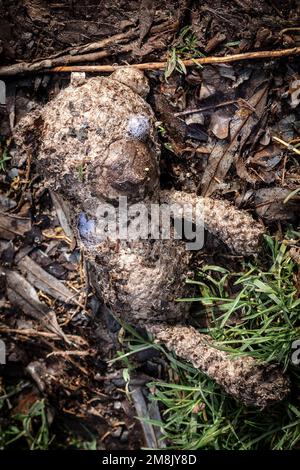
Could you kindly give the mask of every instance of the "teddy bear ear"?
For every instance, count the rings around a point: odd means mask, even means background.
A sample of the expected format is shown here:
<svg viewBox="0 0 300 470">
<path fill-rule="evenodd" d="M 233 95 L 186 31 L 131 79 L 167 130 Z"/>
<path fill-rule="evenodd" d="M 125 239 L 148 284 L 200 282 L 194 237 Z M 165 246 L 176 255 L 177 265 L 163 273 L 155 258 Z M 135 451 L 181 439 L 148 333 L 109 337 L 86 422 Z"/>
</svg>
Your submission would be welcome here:
<svg viewBox="0 0 300 470">
<path fill-rule="evenodd" d="M 150 90 L 148 80 L 142 71 L 132 66 L 125 66 L 123 67 L 119 67 L 111 74 L 110 78 L 119 82 L 127 86 L 132 89 L 135 93 L 139 94 L 141 97 L 146 98 Z"/>
</svg>

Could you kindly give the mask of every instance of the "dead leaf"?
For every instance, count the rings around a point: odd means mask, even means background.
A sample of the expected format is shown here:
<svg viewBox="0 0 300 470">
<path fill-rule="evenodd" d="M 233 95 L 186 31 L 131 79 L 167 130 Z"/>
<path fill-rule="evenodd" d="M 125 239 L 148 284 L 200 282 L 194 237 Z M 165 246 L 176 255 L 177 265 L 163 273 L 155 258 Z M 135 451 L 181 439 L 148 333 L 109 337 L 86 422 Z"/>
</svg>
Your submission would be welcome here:
<svg viewBox="0 0 300 470">
<path fill-rule="evenodd" d="M 76 243 L 73 231 L 69 223 L 70 217 L 70 208 L 68 204 L 61 196 L 56 193 L 52 191 L 50 191 L 51 198 L 56 211 L 57 216 L 60 224 L 65 234 L 72 242 L 72 249 L 74 249 L 76 244 Z"/>
<path fill-rule="evenodd" d="M 25 218 L 12 214 L 0 212 L 0 238 L 8 240 L 13 240 L 17 236 L 22 236 L 31 229 L 31 221 L 29 218 Z"/>
<path fill-rule="evenodd" d="M 256 191 L 255 196 L 255 208 L 258 215 L 268 222 L 280 222 L 293 220 L 296 216 L 299 210 L 299 202 L 300 198 L 299 195 L 285 203 L 284 202 L 285 198 L 291 193 L 292 190 L 278 187 L 272 188 L 263 188 Z"/>
<path fill-rule="evenodd" d="M 272 170 L 279 164 L 282 159 L 282 154 L 278 147 L 272 145 L 268 147 L 255 153 L 250 159 L 250 164 L 252 165 L 256 165 L 268 171 Z"/>
<path fill-rule="evenodd" d="M 188 115 L 185 117 L 185 121 L 187 125 L 196 124 L 204 125 L 205 120 L 204 116 L 201 112 L 199 113 L 195 113 Z"/>
<path fill-rule="evenodd" d="M 211 97 L 216 94 L 216 89 L 214 85 L 205 83 L 206 82 L 202 82 L 200 89 L 199 98 L 201 100 Z"/>
<path fill-rule="evenodd" d="M 11 303 L 18 306 L 26 314 L 36 319 L 40 320 L 43 316 L 47 314 L 49 309 L 46 305 L 41 303 L 39 299 L 36 291 L 32 285 L 23 277 L 15 271 L 7 271 L 6 276 L 8 292 L 8 297 Z"/>
<path fill-rule="evenodd" d="M 279 121 L 273 128 L 273 132 L 274 132 L 280 135 L 280 138 L 286 141 L 291 141 L 294 137 L 295 131 L 297 128 L 297 119 L 295 114 L 291 114 L 287 116 L 286 116 Z"/>
<path fill-rule="evenodd" d="M 148 407 L 145 399 L 142 392 L 141 387 L 130 387 L 130 394 L 138 417 L 141 418 L 141 422 L 145 440 L 147 447 L 151 449 L 155 449 L 165 447 L 165 443 L 159 440 L 160 435 L 157 435 L 157 428 L 150 423 L 147 422 L 144 418 L 150 419 L 150 415 Z M 160 416 L 158 411 L 157 417 Z"/>
<path fill-rule="evenodd" d="M 268 83 L 258 90 L 248 101 L 249 107 L 237 110 L 230 124 L 230 142 L 228 143 L 223 141 L 216 144 L 209 158 L 208 163 L 203 175 L 202 182 L 202 195 L 209 196 L 216 190 L 223 181 L 234 160 L 235 155 L 239 149 L 246 141 L 250 135 L 253 128 L 264 111 L 267 99 L 268 91 Z M 255 108 L 255 113 L 249 108 Z"/>
<path fill-rule="evenodd" d="M 17 203 L 13 200 L 4 195 L 5 194 L 0 194 L 0 205 L 1 211 L 5 212 L 6 211 L 14 208 L 15 206 L 16 208 Z"/>
<path fill-rule="evenodd" d="M 34 261 L 28 256 L 23 257 L 18 264 L 18 266 L 23 274 L 31 285 L 35 286 L 36 289 L 41 290 L 56 299 L 66 303 L 77 304 L 74 301 L 74 293 L 70 290 L 60 281 L 42 268 Z"/>
<path fill-rule="evenodd" d="M 233 66 L 229 64 L 219 64 L 217 65 L 220 76 L 224 78 L 227 78 L 235 82 L 236 80 L 235 70 Z"/>
<path fill-rule="evenodd" d="M 205 142 L 208 140 L 208 136 L 201 125 L 196 123 L 194 124 L 188 125 L 186 131 L 186 137 L 191 139 L 200 141 Z"/>
<path fill-rule="evenodd" d="M 67 342 L 66 338 L 58 323 L 54 312 L 52 311 L 44 304 L 39 299 L 37 293 L 33 286 L 22 276 L 18 273 L 10 270 L 6 270 L 7 294 L 9 301 L 21 309 L 25 315 L 27 315 L 37 320 L 50 331 L 55 333 L 61 337 Z"/>
<path fill-rule="evenodd" d="M 225 139 L 228 137 L 229 131 L 229 125 L 231 118 L 231 117 L 227 115 L 221 110 L 219 110 L 214 113 L 211 118 L 210 124 L 210 128 L 213 134 L 219 139 Z"/>
</svg>

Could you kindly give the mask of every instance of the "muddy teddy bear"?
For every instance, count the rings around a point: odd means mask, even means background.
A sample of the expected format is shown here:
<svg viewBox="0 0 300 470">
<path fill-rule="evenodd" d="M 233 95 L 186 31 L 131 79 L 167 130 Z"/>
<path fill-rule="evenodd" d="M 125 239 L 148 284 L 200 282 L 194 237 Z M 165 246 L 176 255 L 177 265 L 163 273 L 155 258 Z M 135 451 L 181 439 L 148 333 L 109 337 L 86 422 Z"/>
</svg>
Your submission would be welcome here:
<svg viewBox="0 0 300 470">
<path fill-rule="evenodd" d="M 257 364 L 251 357 L 233 359 L 226 352 L 215 349 L 211 343 L 211 338 L 185 325 L 188 316 L 189 302 L 176 302 L 177 298 L 190 296 L 189 288 L 184 281 L 189 271 L 193 252 L 187 249 L 184 241 L 175 237 L 153 239 L 148 232 L 146 237 L 132 240 L 99 236 L 99 214 L 104 203 L 118 209 L 120 198 L 125 198 L 130 209 L 141 203 L 149 210 L 155 203 L 174 206 L 173 221 L 182 216 L 184 207 L 188 204 L 194 209 L 185 215 L 193 225 L 197 220 L 197 211 L 201 210 L 201 219 L 206 229 L 225 242 L 233 252 L 247 255 L 257 252 L 263 232 L 263 227 L 244 211 L 239 210 L 227 202 L 171 190 L 160 190 L 159 179 L 160 148 L 155 126 L 155 115 L 145 99 L 150 89 L 147 80 L 142 72 L 131 67 L 118 68 L 110 77 L 95 77 L 87 80 L 80 74 L 73 74 L 70 85 L 64 89 L 44 107 L 33 112 L 21 120 L 15 131 L 15 140 L 20 152 L 29 152 L 34 155 L 38 171 L 44 176 L 45 184 L 62 196 L 72 207 L 71 222 L 78 239 L 84 249 L 93 285 L 102 300 L 120 320 L 144 327 L 160 342 L 215 380 L 229 393 L 245 404 L 263 407 L 284 397 L 288 391 L 288 381 L 274 365 Z"/>
</svg>

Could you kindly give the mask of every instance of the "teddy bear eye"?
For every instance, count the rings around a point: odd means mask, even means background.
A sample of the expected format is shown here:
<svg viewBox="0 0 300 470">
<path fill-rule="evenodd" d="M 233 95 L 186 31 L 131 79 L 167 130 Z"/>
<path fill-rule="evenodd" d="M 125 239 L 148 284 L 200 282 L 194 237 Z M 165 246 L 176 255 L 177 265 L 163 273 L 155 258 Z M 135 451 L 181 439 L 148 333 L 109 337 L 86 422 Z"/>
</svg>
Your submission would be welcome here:
<svg viewBox="0 0 300 470">
<path fill-rule="evenodd" d="M 127 132 L 130 137 L 134 139 L 140 140 L 144 140 L 149 133 L 150 129 L 150 125 L 149 118 L 143 115 L 134 115 L 129 118 L 127 128 Z"/>
</svg>

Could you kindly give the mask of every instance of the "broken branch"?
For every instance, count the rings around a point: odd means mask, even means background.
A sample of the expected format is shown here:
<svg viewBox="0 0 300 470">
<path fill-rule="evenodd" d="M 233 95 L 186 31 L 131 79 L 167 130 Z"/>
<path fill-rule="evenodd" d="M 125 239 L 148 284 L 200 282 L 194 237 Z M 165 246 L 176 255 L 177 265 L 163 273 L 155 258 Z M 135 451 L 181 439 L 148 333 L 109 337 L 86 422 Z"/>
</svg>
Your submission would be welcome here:
<svg viewBox="0 0 300 470">
<path fill-rule="evenodd" d="M 300 54 L 300 47 L 296 47 L 291 49 L 278 50 L 274 51 L 262 51 L 242 53 L 218 57 L 214 56 L 208 57 L 202 57 L 198 59 L 190 59 L 181 61 L 186 67 L 190 67 L 194 65 L 215 64 L 227 63 L 246 60 L 251 60 L 267 58 L 269 59 L 285 57 Z M 79 65 L 75 66 L 69 66 L 55 67 L 47 71 L 53 73 L 60 72 L 97 72 L 110 73 L 116 70 L 120 66 L 104 65 L 100 65 L 82 66 Z M 167 61 L 161 62 L 153 62 L 136 64 L 132 64 L 132 66 L 140 70 L 162 70 L 167 66 Z M 3 75 L 3 68 L 0 68 L 0 75 Z"/>
<path fill-rule="evenodd" d="M 68 54 L 58 56 L 58 54 L 50 57 L 39 60 L 36 60 L 30 63 L 26 62 L 22 62 L 11 65 L 0 67 L 0 76 L 12 76 L 22 74 L 37 72 L 48 72 L 68 66 L 72 67 L 72 64 L 83 62 L 93 62 L 108 57 L 117 53 L 124 53 L 132 51 L 134 47 L 132 42 L 120 45 L 119 43 L 124 42 L 125 40 L 138 38 L 139 34 L 137 30 L 134 30 L 126 33 L 121 33 L 107 38 L 100 41 L 77 47 L 77 48 L 67 50 Z M 151 28 L 151 33 L 156 34 L 176 30 L 178 22 L 171 23 L 168 21 L 158 25 L 156 25 Z M 110 47 L 110 49 L 98 50 L 106 47 Z M 98 52 L 93 52 L 97 50 Z"/>
<path fill-rule="evenodd" d="M 285 141 L 275 136 L 272 136 L 272 139 L 277 142 L 286 147 L 287 149 L 292 151 L 298 155 L 300 155 L 300 150 L 296 147 Z"/>
</svg>

